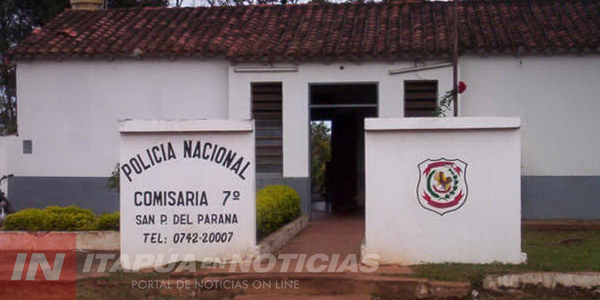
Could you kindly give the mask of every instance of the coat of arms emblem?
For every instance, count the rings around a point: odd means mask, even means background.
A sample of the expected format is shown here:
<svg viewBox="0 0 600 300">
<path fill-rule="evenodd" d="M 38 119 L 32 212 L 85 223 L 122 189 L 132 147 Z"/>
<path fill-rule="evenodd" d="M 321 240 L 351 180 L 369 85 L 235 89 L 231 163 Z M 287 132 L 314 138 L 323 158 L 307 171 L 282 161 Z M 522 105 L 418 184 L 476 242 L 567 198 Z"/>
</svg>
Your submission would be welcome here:
<svg viewBox="0 0 600 300">
<path fill-rule="evenodd" d="M 417 197 L 421 206 L 426 209 L 442 215 L 460 208 L 466 201 L 468 192 L 466 178 L 467 164 L 459 159 L 449 159 L 441 158 L 436 160 L 428 159 L 420 163 L 418 166 L 420 176 L 417 188 Z"/>
</svg>

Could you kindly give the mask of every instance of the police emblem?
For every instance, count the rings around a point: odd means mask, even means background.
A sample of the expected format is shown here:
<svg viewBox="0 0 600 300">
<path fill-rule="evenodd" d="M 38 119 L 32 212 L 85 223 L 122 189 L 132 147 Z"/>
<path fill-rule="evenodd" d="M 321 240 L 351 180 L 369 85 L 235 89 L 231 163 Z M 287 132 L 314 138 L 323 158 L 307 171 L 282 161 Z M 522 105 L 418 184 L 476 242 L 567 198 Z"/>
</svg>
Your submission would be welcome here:
<svg viewBox="0 0 600 300">
<path fill-rule="evenodd" d="M 466 178 L 467 164 L 459 159 L 449 159 L 441 158 L 436 160 L 428 159 L 418 164 L 419 174 L 420 175 L 417 190 L 417 197 L 421 206 L 426 209 L 441 215 L 454 211 L 460 208 L 466 201 L 468 192 Z"/>
</svg>

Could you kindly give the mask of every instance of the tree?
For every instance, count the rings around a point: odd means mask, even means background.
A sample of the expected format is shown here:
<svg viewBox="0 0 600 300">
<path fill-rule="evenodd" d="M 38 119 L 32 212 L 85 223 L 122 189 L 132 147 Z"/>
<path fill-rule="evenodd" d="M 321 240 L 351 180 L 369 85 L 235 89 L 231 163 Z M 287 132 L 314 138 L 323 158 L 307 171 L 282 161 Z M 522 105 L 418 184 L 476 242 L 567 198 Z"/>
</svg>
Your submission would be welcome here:
<svg viewBox="0 0 600 300">
<path fill-rule="evenodd" d="M 297 4 L 300 0 L 203 0 L 199 1 L 202 5 L 213 6 L 239 6 L 244 5 L 261 4 L 282 5 L 293 4 Z M 176 2 L 175 6 L 180 6 L 183 0 L 175 0 Z M 325 1 L 327 0 L 320 0 Z"/>
<path fill-rule="evenodd" d="M 310 124 L 311 155 L 311 184 L 314 191 L 321 191 L 325 184 L 326 166 L 331 157 L 331 130 L 327 123 L 323 121 L 315 121 Z"/>
<path fill-rule="evenodd" d="M 15 71 L 14 66 L 7 61 L 5 55 L 9 48 L 14 46 L 28 35 L 33 29 L 42 25 L 64 10 L 68 5 L 68 0 L 2 0 L 0 3 L 0 135 L 12 134 L 17 132 L 16 120 L 17 116 L 16 100 Z"/>
</svg>

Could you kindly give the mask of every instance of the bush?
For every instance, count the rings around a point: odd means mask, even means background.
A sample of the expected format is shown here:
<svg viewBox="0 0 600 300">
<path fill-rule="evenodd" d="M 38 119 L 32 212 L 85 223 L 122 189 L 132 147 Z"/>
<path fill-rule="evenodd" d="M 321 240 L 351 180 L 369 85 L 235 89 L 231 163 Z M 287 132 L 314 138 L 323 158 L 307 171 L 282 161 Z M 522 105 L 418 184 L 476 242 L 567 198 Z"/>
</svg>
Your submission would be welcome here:
<svg viewBox="0 0 600 300">
<path fill-rule="evenodd" d="M 63 207 L 59 206 L 49 206 L 44 209 L 45 212 L 52 214 L 62 214 L 60 215 L 69 214 L 84 214 L 93 217 L 94 213 L 90 210 L 72 205 L 70 206 Z"/>
<path fill-rule="evenodd" d="M 33 208 L 29 209 L 26 209 L 13 214 L 8 215 L 5 220 L 3 226 L 5 230 L 24 230 L 39 231 L 44 230 L 44 214 L 43 210 Z"/>
<path fill-rule="evenodd" d="M 55 206 L 49 206 L 44 211 L 46 215 L 45 226 L 44 230 L 51 231 L 74 231 L 91 230 L 95 229 L 96 221 L 95 214 L 90 210 L 81 208 L 74 206 L 63 207 Z"/>
<path fill-rule="evenodd" d="M 106 213 L 102 214 L 98 217 L 97 226 L 96 230 L 112 230 L 119 231 L 120 225 L 120 214 L 119 212 L 115 212 L 113 213 Z"/>
<path fill-rule="evenodd" d="M 91 210 L 81 208 L 74 206 L 63 207 L 55 206 L 51 206 L 42 210 L 38 209 L 27 209 L 7 216 L 4 225 L 5 230 L 47 231 L 79 231 L 92 230 L 96 229 L 97 220 L 94 214 Z"/>
<path fill-rule="evenodd" d="M 290 187 L 278 185 L 268 186 L 258 192 L 257 197 L 257 225 L 260 232 L 264 235 L 270 234 L 289 222 L 295 219 L 301 215 L 300 197 L 296 191 Z"/>
</svg>

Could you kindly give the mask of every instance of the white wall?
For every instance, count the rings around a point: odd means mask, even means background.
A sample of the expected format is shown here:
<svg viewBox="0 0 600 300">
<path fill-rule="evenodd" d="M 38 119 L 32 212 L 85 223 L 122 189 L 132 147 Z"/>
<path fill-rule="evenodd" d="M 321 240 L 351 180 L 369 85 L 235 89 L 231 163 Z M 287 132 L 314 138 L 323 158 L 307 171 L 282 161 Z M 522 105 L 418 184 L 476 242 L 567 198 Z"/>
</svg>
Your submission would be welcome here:
<svg viewBox="0 0 600 300">
<path fill-rule="evenodd" d="M 0 137 L 0 176 L 1 176 L 10 172 L 8 168 L 8 164 L 7 147 L 8 139 L 5 137 Z M 1 189 L 4 186 L 0 186 Z"/>
<path fill-rule="evenodd" d="M 16 136 L 1 136 L 0 139 L 0 177 L 6 175 L 13 173 L 11 166 L 12 165 L 11 160 L 9 156 L 9 151 L 14 145 L 16 140 Z M 1 190 L 8 194 L 8 184 L 7 179 L 0 184 Z"/>
<path fill-rule="evenodd" d="M 451 68 L 444 68 L 389 76 L 389 70 L 414 66 L 414 62 L 394 63 L 342 63 L 330 64 L 314 63 L 300 64 L 297 72 L 275 73 L 238 73 L 229 62 L 215 60 L 139 61 L 127 60 L 105 61 L 37 61 L 30 62 L 20 61 L 17 67 L 19 107 L 19 142 L 11 150 L 10 157 L 16 161 L 14 171 L 17 176 L 108 176 L 118 160 L 118 145 L 117 120 L 129 118 L 136 119 L 218 118 L 251 119 L 251 82 L 283 82 L 284 156 L 284 177 L 309 177 L 309 125 L 309 83 L 379 83 L 379 117 L 403 117 L 403 81 L 407 79 L 439 79 L 440 93 L 451 88 Z M 21 145 L 22 140 L 33 140 L 33 154 L 23 155 Z"/>
<path fill-rule="evenodd" d="M 314 83 L 378 83 L 379 103 L 379 117 L 404 117 L 403 81 L 409 79 L 426 79 L 439 80 L 439 86 L 440 94 L 452 88 L 451 68 L 432 69 L 418 72 L 394 75 L 389 74 L 390 69 L 406 68 L 414 66 L 413 62 L 401 63 L 334 63 L 330 64 L 316 63 L 299 64 L 297 72 L 235 72 L 235 65 L 229 68 L 229 118 L 247 119 L 251 117 L 251 104 L 249 100 L 252 82 L 282 82 L 283 94 L 283 145 L 284 177 L 309 177 L 309 166 L 309 84 Z"/>
<path fill-rule="evenodd" d="M 211 120 L 193 121 L 133 121 L 121 123 L 121 166 L 135 170 L 135 161 L 143 161 L 151 166 L 146 150 L 161 145 L 171 144 L 173 157 L 159 162 L 154 155 L 156 164 L 138 173 L 132 170 L 130 177 L 120 176 L 121 256 L 128 255 L 131 263 L 148 254 L 152 257 L 146 267 L 164 265 L 171 261 L 203 261 L 218 258 L 232 259 L 235 254 L 254 254 L 256 250 L 256 232 L 254 127 L 252 121 Z M 174 191 L 180 193 L 197 192 L 199 203 L 204 192 L 206 202 L 193 205 L 188 203 L 169 205 L 141 204 L 145 200 L 152 201 L 153 197 L 135 195 L 154 191 Z M 193 146 L 201 142 L 202 155 L 210 155 L 213 149 L 205 146 L 209 143 L 226 151 L 228 156 L 231 150 L 236 159 L 227 167 L 215 160 L 187 157 L 184 153 L 184 141 L 192 140 Z M 236 218 L 235 222 L 205 222 L 212 217 Z M 155 221 L 140 225 L 137 221 L 140 216 L 154 217 Z M 140 267 L 122 260 L 126 269 L 136 269 Z M 146 233 L 159 234 L 154 236 L 160 243 L 145 237 Z M 231 191 L 230 197 L 224 202 L 224 191 Z M 160 221 L 162 216 L 166 217 L 164 223 Z M 217 240 L 209 238 L 218 234 Z M 238 169 L 234 167 L 240 158 Z M 176 217 L 186 221 L 178 222 Z M 203 221 L 199 221 L 199 216 L 204 217 Z"/>
<path fill-rule="evenodd" d="M 12 147 L 10 155 L 15 176 L 75 176 L 108 177 L 118 161 L 119 153 L 119 137 L 117 120 L 131 118 L 175 119 L 180 118 L 226 118 L 228 113 L 227 102 L 227 67 L 229 63 L 225 61 L 180 60 L 176 61 L 138 61 L 128 60 L 106 61 L 36 61 L 31 62 L 19 61 L 17 67 L 17 75 L 19 142 L 17 147 Z M 33 140 L 33 154 L 23 155 L 20 144 L 22 140 Z"/>
<path fill-rule="evenodd" d="M 398 118 L 394 119 L 369 119 L 365 122 L 366 160 L 366 214 L 365 244 L 362 248 L 362 255 L 379 254 L 382 263 L 395 263 L 406 264 L 451 262 L 470 263 L 518 263 L 522 260 L 521 249 L 521 210 L 520 141 L 519 120 L 515 118 Z M 431 196 L 428 203 L 423 195 L 429 186 L 424 171 L 443 159 L 452 163 L 451 167 L 442 167 L 430 173 L 429 177 L 438 172 L 448 173 L 443 168 L 460 168 L 449 181 L 460 198 L 446 192 L 448 198 Z M 441 204 L 449 207 L 435 208 Z"/>
<path fill-rule="evenodd" d="M 297 72 L 269 73 L 240 73 L 227 61 L 213 60 L 141 61 L 127 60 L 105 61 L 36 61 L 30 62 L 18 61 L 19 140 L 8 150 L 13 172 L 18 176 L 108 176 L 118 159 L 118 138 L 116 120 L 126 118 L 221 118 L 246 119 L 251 118 L 250 83 L 275 81 L 283 83 L 284 145 L 284 177 L 309 177 L 308 146 L 309 84 L 365 82 L 379 83 L 379 117 L 403 117 L 403 81 L 409 79 L 439 79 L 439 95 L 451 89 L 451 67 L 394 75 L 388 70 L 415 66 L 413 61 L 397 63 L 301 63 Z M 600 151 L 600 140 L 593 137 L 593 130 L 600 127 L 600 119 L 596 116 L 600 108 L 600 85 L 596 83 L 600 77 L 600 56 L 590 56 L 482 57 L 464 56 L 460 58 L 460 77 L 469 87 L 460 100 L 461 116 L 520 116 L 523 121 L 523 175 L 600 175 L 600 160 L 592 158 Z M 22 155 L 21 141 L 25 139 L 33 140 L 33 155 Z"/>
<path fill-rule="evenodd" d="M 461 79 L 467 83 L 468 88 L 461 98 L 461 112 L 463 116 L 520 116 L 523 122 L 523 166 L 522 171 L 523 175 L 600 175 L 600 159 L 596 158 L 600 150 L 600 139 L 597 131 L 600 127 L 600 55 L 569 56 L 528 56 L 521 58 L 496 56 L 487 58 L 468 56 L 460 58 L 461 72 Z"/>
</svg>

